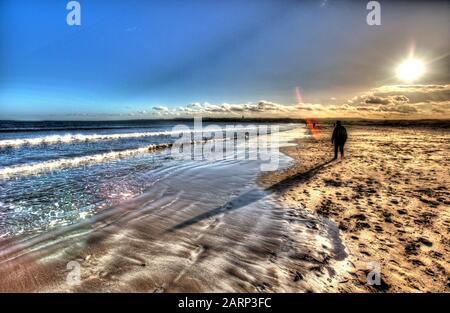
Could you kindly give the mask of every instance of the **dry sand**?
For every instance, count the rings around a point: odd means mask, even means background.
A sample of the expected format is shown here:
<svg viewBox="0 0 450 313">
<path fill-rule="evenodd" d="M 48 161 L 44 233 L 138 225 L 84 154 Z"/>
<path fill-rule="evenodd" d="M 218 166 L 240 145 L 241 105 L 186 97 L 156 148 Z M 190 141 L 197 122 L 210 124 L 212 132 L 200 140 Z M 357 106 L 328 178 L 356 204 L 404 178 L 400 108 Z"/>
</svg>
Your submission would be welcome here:
<svg viewBox="0 0 450 313">
<path fill-rule="evenodd" d="M 337 223 L 343 235 L 348 254 L 348 259 L 352 265 L 329 291 L 364 292 L 382 291 L 391 292 L 450 292 L 450 241 L 449 237 L 450 225 L 450 163 L 449 159 L 450 143 L 449 128 L 425 127 L 352 126 L 347 128 L 349 135 L 345 158 L 341 160 L 331 161 L 333 148 L 330 141 L 331 128 L 323 127 L 321 140 L 303 139 L 298 141 L 298 147 L 287 147 L 284 151 L 296 160 L 296 164 L 287 170 L 265 175 L 260 180 L 261 185 L 276 191 L 282 201 L 289 206 L 307 210 L 329 218 Z M 374 261 L 379 263 L 381 271 L 381 286 L 366 285 L 369 264 Z"/>
</svg>

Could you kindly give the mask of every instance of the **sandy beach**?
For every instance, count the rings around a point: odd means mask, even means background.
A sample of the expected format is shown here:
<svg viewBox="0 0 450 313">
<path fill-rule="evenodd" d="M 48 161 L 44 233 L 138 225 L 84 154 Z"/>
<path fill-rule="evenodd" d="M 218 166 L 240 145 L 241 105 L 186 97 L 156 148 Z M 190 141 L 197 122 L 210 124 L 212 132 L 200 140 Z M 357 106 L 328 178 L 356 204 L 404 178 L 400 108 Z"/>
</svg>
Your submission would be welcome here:
<svg viewBox="0 0 450 313">
<path fill-rule="evenodd" d="M 282 157 L 279 171 L 260 173 L 258 162 L 231 160 L 214 163 L 202 162 L 170 163 L 165 167 L 153 169 L 144 177 L 153 183 L 145 193 L 98 212 L 94 215 L 77 223 L 33 235 L 24 235 L 0 241 L 0 292 L 307 292 L 400 292 L 449 291 L 449 183 L 449 163 L 447 155 L 450 143 L 449 129 L 433 127 L 348 126 L 349 139 L 344 160 L 332 161 L 331 128 L 321 127 L 319 141 L 307 135 L 303 126 L 283 133 L 284 142 L 291 142 L 280 150 L 291 158 Z M 367 277 L 374 263 L 379 266 L 381 277 L 379 285 L 367 285 Z M 74 264 L 79 267 L 80 280 L 75 283 L 70 282 Z"/>
<path fill-rule="evenodd" d="M 450 1 L 318 1 L 80 1 L 68 0 L 24 1 L 5 0 L 1 2 L 0 103 L 0 295 L 14 293 L 113 294 L 114 299 L 126 305 L 117 294 L 143 293 L 143 307 L 201 311 L 220 310 L 282 310 L 283 306 L 305 311 L 309 300 L 315 309 L 323 304 L 314 294 L 332 301 L 327 293 L 338 293 L 339 309 L 385 304 L 382 298 L 401 294 L 450 293 Z M 400 305 L 418 303 L 397 295 Z"/>
<path fill-rule="evenodd" d="M 145 192 L 107 208 L 97 210 L 95 214 L 70 225 L 49 229 L 43 232 L 20 235 L 0 241 L 0 292 L 33 292 L 320 292 L 332 287 L 336 274 L 346 262 L 346 252 L 336 224 L 313 213 L 299 212 L 279 201 L 275 191 L 257 184 L 261 161 L 227 159 L 214 162 L 196 161 L 180 161 L 164 158 L 164 166 L 142 170 L 146 183 L 151 183 Z M 287 142 L 305 135 L 305 125 L 300 125 L 282 133 L 280 141 Z M 293 164 L 293 159 L 281 154 L 279 167 L 287 168 Z M 148 158 L 135 160 L 141 167 L 148 162 Z M 78 273 L 79 280 L 72 284 L 71 276 Z M 120 183 L 125 187 L 130 186 L 125 181 Z M 127 157 L 122 162 L 132 162 Z"/>
<path fill-rule="evenodd" d="M 289 169 L 260 177 L 260 183 L 267 188 L 275 190 L 281 201 L 298 210 L 312 212 L 330 219 L 337 223 L 342 234 L 351 266 L 328 291 L 359 292 L 450 292 L 449 276 L 450 244 L 449 240 L 450 222 L 449 179 L 450 163 L 447 155 L 450 150 L 450 136 L 447 128 L 427 127 L 351 126 L 347 126 L 349 136 L 344 159 L 332 161 L 331 128 L 322 127 L 320 140 L 308 139 L 299 140 L 296 147 L 287 147 L 283 151 L 296 160 L 296 164 Z M 381 272 L 381 285 L 367 285 L 367 275 L 371 269 L 370 262 L 378 262 Z"/>
</svg>

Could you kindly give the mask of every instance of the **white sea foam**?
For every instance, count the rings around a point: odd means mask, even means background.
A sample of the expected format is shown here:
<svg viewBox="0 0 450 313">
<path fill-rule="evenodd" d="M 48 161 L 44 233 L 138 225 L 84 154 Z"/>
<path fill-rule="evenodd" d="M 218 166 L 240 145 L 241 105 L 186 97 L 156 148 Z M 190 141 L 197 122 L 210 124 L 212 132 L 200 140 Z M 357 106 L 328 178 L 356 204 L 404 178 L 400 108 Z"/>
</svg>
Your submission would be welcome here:
<svg viewBox="0 0 450 313">
<path fill-rule="evenodd" d="M 64 158 L 60 159 L 28 164 L 11 166 L 2 168 L 0 168 L 0 178 L 6 178 L 18 175 L 30 175 L 63 168 L 74 167 L 95 163 L 100 163 L 117 159 L 151 152 L 170 147 L 172 144 L 164 143 L 166 144 L 149 145 L 145 147 L 138 148 L 119 151 L 114 151 L 105 153 L 69 158 Z"/>
<path fill-rule="evenodd" d="M 24 145 L 32 145 L 51 144 L 81 142 L 92 141 L 111 140 L 131 138 L 149 137 L 154 136 L 170 135 L 170 132 L 136 132 L 134 133 L 108 134 L 93 134 L 89 135 L 77 134 L 55 135 L 51 135 L 40 137 L 30 138 L 26 138 L 3 140 L 0 141 L 0 147 L 16 147 Z"/>
<path fill-rule="evenodd" d="M 165 143 L 163 144 L 154 144 L 139 148 L 83 156 L 59 159 L 27 164 L 7 166 L 9 167 L 0 168 L 0 178 L 8 178 L 14 176 L 23 176 L 36 174 L 48 171 L 96 163 L 100 163 L 118 159 L 151 152 L 157 150 L 172 147 L 173 143 Z M 131 133 L 121 134 L 101 134 L 83 135 L 79 134 L 57 135 L 33 138 L 28 138 L 5 140 L 0 140 L 0 147 L 16 147 L 27 144 L 31 145 L 48 144 L 103 140 L 110 140 L 126 138 L 136 138 L 149 136 L 178 135 L 182 133 L 179 129 L 178 131 L 152 132 Z M 209 133 L 213 132 L 228 131 L 245 131 L 259 129 L 256 127 L 223 128 L 203 130 Z M 187 141 L 183 140 L 184 143 L 204 143 L 210 140 L 205 138 L 205 140 Z M 226 140 L 226 137 L 221 139 L 212 139 L 216 141 Z M 191 131 L 191 133 L 196 133 L 196 131 Z"/>
<path fill-rule="evenodd" d="M 132 138 L 154 137 L 161 136 L 166 136 L 179 135 L 181 131 L 164 131 L 160 132 L 138 132 L 130 133 L 108 134 L 92 134 L 88 135 L 78 134 L 54 135 L 43 136 L 41 137 L 12 139 L 0 140 L 0 148 L 12 147 L 11 148 L 19 147 L 23 145 L 31 145 L 54 144 L 68 144 L 78 142 L 84 142 L 108 140 L 112 140 Z M 208 129 L 209 132 L 220 131 L 226 130 L 225 128 L 220 128 L 216 129 Z M 255 127 L 238 128 L 237 130 L 244 130 L 257 129 Z M 195 130 L 190 132 L 195 133 Z"/>
</svg>

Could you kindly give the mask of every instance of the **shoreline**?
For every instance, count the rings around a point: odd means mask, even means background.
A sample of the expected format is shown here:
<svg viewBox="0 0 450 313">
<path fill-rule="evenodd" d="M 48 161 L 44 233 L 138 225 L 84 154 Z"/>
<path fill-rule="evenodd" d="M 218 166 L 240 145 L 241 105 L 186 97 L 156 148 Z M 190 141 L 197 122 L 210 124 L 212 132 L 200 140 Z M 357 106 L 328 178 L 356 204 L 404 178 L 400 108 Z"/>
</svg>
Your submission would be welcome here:
<svg viewBox="0 0 450 313">
<path fill-rule="evenodd" d="M 295 162 L 290 168 L 261 175 L 258 180 L 261 186 L 274 190 L 279 200 L 288 207 L 296 207 L 300 204 L 309 212 L 331 219 L 337 224 L 343 237 L 351 267 L 344 276 L 336 279 L 333 287 L 325 291 L 356 292 L 450 292 L 450 283 L 447 279 L 450 269 L 448 262 L 450 247 L 448 236 L 450 228 L 449 193 L 445 186 L 449 185 L 448 173 L 450 166 L 446 156 L 449 146 L 449 135 L 441 128 L 416 129 L 410 128 L 393 128 L 381 126 L 347 126 L 350 141 L 346 144 L 346 158 L 332 161 L 333 148 L 330 141 L 332 128 L 321 129 L 321 139 L 317 141 L 311 138 L 297 140 L 296 147 L 282 147 L 282 152 L 290 156 Z M 375 261 L 381 271 L 380 285 L 367 285 L 367 275 L 373 268 Z"/>
<path fill-rule="evenodd" d="M 161 168 L 160 175 L 154 176 L 155 184 L 146 194 L 106 210 L 102 214 L 93 216 L 83 224 L 78 224 L 39 236 L 30 241 L 12 240 L 3 243 L 4 254 L 0 254 L 0 290 L 11 292 L 245 292 L 282 292 L 323 291 L 333 270 L 328 261 L 336 254 L 340 255 L 342 248 L 340 238 L 335 238 L 337 226 L 309 214 L 298 214 L 293 210 L 285 210 L 272 196 L 272 191 L 268 192 L 257 184 L 260 163 L 235 160 L 209 164 L 201 162 L 174 163 L 171 169 Z M 81 270 L 80 284 L 67 286 L 68 267 L 69 262 L 78 262 Z M 287 167 L 292 161 L 283 154 L 282 163 Z M 86 232 L 78 232 L 80 226 L 85 226 Z"/>
<path fill-rule="evenodd" d="M 67 239 L 53 245 L 47 240 L 41 244 L 24 247 L 22 242 L 15 242 L 26 252 L 16 260 L 1 255 L 0 291 L 77 292 L 269 292 L 355 292 L 448 291 L 448 239 L 449 221 L 447 192 L 449 162 L 445 159 L 450 142 L 448 134 L 439 129 L 413 130 L 350 126 L 345 160 L 331 161 L 330 129 L 322 129 L 322 139 L 316 141 L 310 137 L 284 136 L 290 144 L 281 148 L 282 153 L 290 157 L 289 165 L 274 172 L 255 172 L 246 162 L 216 164 L 207 171 L 202 163 L 174 167 L 176 173 L 165 177 L 171 181 L 158 180 L 150 193 L 121 205 L 110 213 L 122 217 L 105 220 L 94 218 L 91 231 L 77 238 L 68 233 Z M 405 180 L 412 178 L 410 168 L 401 169 L 403 163 L 411 165 L 415 171 L 427 169 L 439 177 L 434 179 L 423 174 L 420 189 L 405 186 Z M 67 263 L 77 261 L 82 268 L 80 285 L 66 285 Z M 378 286 L 367 286 L 368 262 L 380 262 L 382 283 Z M 393 199 L 401 207 L 411 192 L 422 205 L 419 210 L 392 207 Z M 220 188 L 212 191 L 217 197 L 223 192 L 216 205 L 198 200 L 211 185 Z M 402 153 L 408 149 L 419 149 L 422 157 L 413 158 L 414 163 L 408 162 Z M 231 176 L 229 194 L 219 187 Z M 424 167 L 424 162 L 431 162 L 434 167 Z M 389 152 L 380 155 L 382 145 Z M 415 138 L 411 147 L 406 138 Z M 194 177 L 195 183 L 183 184 Z M 400 192 L 393 195 L 395 188 Z"/>
</svg>

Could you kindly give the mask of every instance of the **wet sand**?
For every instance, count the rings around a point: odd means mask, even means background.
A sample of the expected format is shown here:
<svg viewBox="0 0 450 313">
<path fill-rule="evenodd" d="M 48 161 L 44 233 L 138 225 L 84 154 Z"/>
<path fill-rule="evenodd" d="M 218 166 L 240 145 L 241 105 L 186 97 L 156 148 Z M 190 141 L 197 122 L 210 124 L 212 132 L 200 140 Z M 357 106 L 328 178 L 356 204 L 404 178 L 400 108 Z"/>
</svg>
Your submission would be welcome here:
<svg viewBox="0 0 450 313">
<path fill-rule="evenodd" d="M 338 284 L 326 291 L 361 292 L 450 292 L 450 242 L 449 238 L 450 226 L 450 161 L 448 157 L 450 149 L 450 133 L 448 128 L 426 127 L 349 126 L 349 140 L 346 146 L 346 155 L 343 160 L 331 161 L 333 148 L 330 141 L 331 128 L 321 129 L 322 136 L 319 141 L 310 138 L 299 140 L 297 147 L 287 147 L 284 151 L 296 160 L 296 164 L 289 169 L 261 177 L 260 182 L 263 186 L 274 189 L 282 202 L 300 212 L 306 211 L 329 218 L 337 223 L 343 236 L 351 267 L 338 280 Z M 381 270 L 381 285 L 367 285 L 367 275 L 371 269 L 370 262 L 378 262 Z"/>
<path fill-rule="evenodd" d="M 78 224 L 30 237 L 16 238 L 0 242 L 0 291 L 39 292 L 291 292 L 323 291 L 333 288 L 340 273 L 349 267 L 344 246 L 337 225 L 328 219 L 311 212 L 299 211 L 280 202 L 273 189 L 260 187 L 257 183 L 260 163 L 253 161 L 226 160 L 215 163 L 199 162 L 176 163 L 153 174 L 154 183 L 148 192 L 137 198 L 129 200 L 116 207 L 107 209 Z M 80 281 L 72 284 L 67 281 L 67 277 L 72 277 L 73 271 L 66 266 L 75 260 L 80 267 Z M 280 161 L 286 167 L 293 163 L 291 159 L 285 157 Z M 302 130 L 296 130 L 292 136 L 302 135 Z"/>
</svg>

